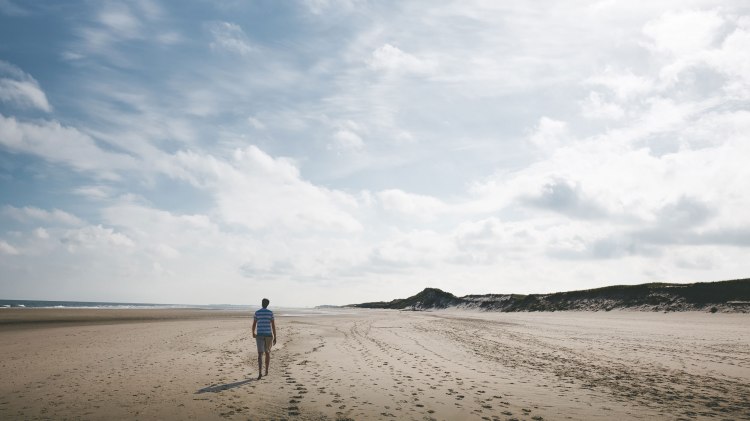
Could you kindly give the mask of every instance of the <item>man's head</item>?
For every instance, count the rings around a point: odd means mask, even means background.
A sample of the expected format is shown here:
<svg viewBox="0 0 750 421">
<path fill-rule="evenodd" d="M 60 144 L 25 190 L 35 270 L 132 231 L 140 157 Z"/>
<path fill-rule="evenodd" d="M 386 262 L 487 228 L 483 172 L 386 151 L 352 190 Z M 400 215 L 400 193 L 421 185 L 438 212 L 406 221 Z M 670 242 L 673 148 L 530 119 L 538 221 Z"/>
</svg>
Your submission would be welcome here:
<svg viewBox="0 0 750 421">
<path fill-rule="evenodd" d="M 267 308 L 270 302 L 267 298 L 263 298 L 262 301 L 262 306 L 263 308 Z"/>
</svg>

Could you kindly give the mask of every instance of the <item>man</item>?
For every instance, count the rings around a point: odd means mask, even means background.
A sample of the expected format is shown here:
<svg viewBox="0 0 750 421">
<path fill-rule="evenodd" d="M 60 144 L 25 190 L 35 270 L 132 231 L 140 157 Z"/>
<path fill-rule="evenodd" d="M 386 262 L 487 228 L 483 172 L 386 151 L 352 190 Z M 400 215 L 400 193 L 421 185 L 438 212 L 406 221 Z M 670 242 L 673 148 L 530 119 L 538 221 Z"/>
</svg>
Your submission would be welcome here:
<svg viewBox="0 0 750 421">
<path fill-rule="evenodd" d="M 270 302 L 267 298 L 262 298 L 262 309 L 256 310 L 252 327 L 253 335 L 256 340 L 258 355 L 258 360 L 259 372 L 258 381 L 262 376 L 262 370 L 263 366 L 262 361 L 263 354 L 265 354 L 265 375 L 268 376 L 268 369 L 270 361 L 270 352 L 272 345 L 276 345 L 276 331 L 273 312 L 267 308 Z"/>
</svg>

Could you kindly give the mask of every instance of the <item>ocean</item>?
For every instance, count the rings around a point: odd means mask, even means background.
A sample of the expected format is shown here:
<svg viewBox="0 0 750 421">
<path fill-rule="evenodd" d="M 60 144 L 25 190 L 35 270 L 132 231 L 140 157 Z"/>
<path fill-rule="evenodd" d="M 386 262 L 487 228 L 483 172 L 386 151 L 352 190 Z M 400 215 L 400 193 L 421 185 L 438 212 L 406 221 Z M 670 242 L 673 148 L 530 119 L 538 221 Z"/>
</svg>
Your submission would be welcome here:
<svg viewBox="0 0 750 421">
<path fill-rule="evenodd" d="M 98 302 L 76 301 L 55 301 L 33 300 L 6 300 L 0 299 L 0 308 L 95 308 L 118 309 L 196 309 L 219 310 L 228 310 L 249 311 L 259 307 L 248 305 L 214 304 L 206 305 L 172 304 L 138 303 Z"/>
<path fill-rule="evenodd" d="M 176 304 L 136 303 L 101 302 L 73 301 L 16 300 L 6 300 L 0 299 L 0 311 L 4 308 L 60 308 L 83 309 L 192 309 L 215 310 L 243 311 L 248 312 L 257 310 L 261 306 L 253 305 L 213 304 L 206 305 Z M 275 314 L 281 317 L 298 317 L 343 314 L 349 314 L 335 309 L 330 309 L 275 307 L 271 307 Z"/>
</svg>

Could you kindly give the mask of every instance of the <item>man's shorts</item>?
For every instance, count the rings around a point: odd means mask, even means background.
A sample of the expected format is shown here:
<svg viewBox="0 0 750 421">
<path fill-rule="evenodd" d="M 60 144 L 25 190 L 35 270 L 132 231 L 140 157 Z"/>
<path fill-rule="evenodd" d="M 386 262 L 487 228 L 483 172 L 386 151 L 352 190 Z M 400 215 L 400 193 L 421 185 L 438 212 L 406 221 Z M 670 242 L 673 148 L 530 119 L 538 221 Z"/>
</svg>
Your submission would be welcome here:
<svg viewBox="0 0 750 421">
<path fill-rule="evenodd" d="M 272 347 L 273 339 L 271 336 L 257 336 L 256 341 L 258 353 L 270 352 Z"/>
</svg>

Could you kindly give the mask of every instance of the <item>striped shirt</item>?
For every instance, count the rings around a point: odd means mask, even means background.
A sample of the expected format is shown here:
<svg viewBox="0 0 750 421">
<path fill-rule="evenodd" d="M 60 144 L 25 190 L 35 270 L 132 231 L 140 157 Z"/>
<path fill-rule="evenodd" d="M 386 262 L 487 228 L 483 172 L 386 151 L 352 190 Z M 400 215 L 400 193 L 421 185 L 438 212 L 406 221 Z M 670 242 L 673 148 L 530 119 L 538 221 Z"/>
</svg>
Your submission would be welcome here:
<svg viewBox="0 0 750 421">
<path fill-rule="evenodd" d="M 254 319 L 257 323 L 257 336 L 272 336 L 272 330 L 271 323 L 274 319 L 273 312 L 265 308 L 261 308 L 255 312 Z"/>
</svg>

